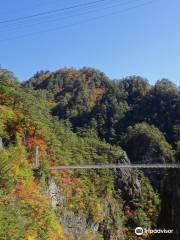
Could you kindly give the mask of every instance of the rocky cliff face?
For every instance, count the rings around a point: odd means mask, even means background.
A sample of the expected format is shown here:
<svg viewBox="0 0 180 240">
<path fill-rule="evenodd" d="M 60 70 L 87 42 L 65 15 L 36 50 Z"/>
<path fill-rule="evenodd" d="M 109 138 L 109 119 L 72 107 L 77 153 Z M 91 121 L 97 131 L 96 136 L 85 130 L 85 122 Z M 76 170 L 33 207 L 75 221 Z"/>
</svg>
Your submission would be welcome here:
<svg viewBox="0 0 180 240">
<path fill-rule="evenodd" d="M 180 238 L 180 177 L 180 171 L 174 169 L 170 170 L 161 170 L 163 169 L 155 170 L 143 170 L 144 174 L 148 177 L 154 188 L 158 191 L 160 195 L 162 200 L 161 205 L 161 211 L 159 219 L 159 223 L 158 227 L 161 229 L 174 229 L 174 235 L 163 234 L 159 235 L 159 234 L 154 236 L 153 240 L 179 240 Z M 128 141 L 126 147 L 127 152 L 132 162 L 137 162 L 149 164 L 156 163 L 161 163 L 161 164 L 170 162 L 174 161 L 173 156 L 166 151 L 162 151 L 162 143 L 154 141 L 151 137 L 137 132 L 135 136 L 135 133 Z"/>
<path fill-rule="evenodd" d="M 74 211 L 66 207 L 66 203 L 67 199 L 62 190 L 56 183 L 53 179 L 49 179 L 48 186 L 46 193 L 50 199 L 53 207 L 57 214 L 60 223 L 68 237 L 69 240 L 73 240 L 86 239 L 86 233 L 91 232 L 94 237 L 93 239 L 98 239 L 99 233 L 103 236 L 103 239 L 108 240 L 114 240 L 125 239 L 126 223 L 128 217 L 132 217 L 135 212 L 139 207 L 145 210 L 145 208 L 141 199 L 141 194 L 144 190 L 144 196 L 148 198 L 149 190 L 150 189 L 146 189 L 146 184 L 150 184 L 145 181 L 142 173 L 138 173 L 131 169 L 118 169 L 113 172 L 114 176 L 115 186 L 117 194 L 119 199 L 122 203 L 121 208 L 117 205 L 117 200 L 111 196 L 106 196 L 101 199 L 105 207 L 104 208 L 103 217 L 100 221 L 95 221 L 91 216 L 84 213 L 79 209 L 79 211 Z M 127 164 L 131 163 L 125 152 L 118 158 L 117 162 Z M 139 206 L 134 202 L 135 198 L 138 202 Z M 114 231 L 111 230 L 115 225 L 116 227 Z M 145 202 L 146 208 L 149 205 Z M 133 232 L 133 222 L 131 231 Z"/>
<path fill-rule="evenodd" d="M 139 179 L 134 175 L 134 170 L 130 169 L 116 169 L 118 170 L 114 170 L 114 172 L 116 183 L 116 188 L 121 192 L 123 199 L 127 201 L 133 198 L 133 192 L 137 192 L 139 195 L 141 192 L 141 183 Z M 122 156 L 117 163 L 131 164 L 129 163 L 131 163 L 125 151 Z"/>
<path fill-rule="evenodd" d="M 46 195 L 50 198 L 51 202 L 52 205 L 58 216 L 60 222 L 64 230 L 68 235 L 70 240 L 75 240 L 80 238 L 85 232 L 88 228 L 92 228 L 95 234 L 96 230 L 97 231 L 95 226 L 93 224 L 88 223 L 88 220 L 84 214 L 75 213 L 69 209 L 64 208 L 65 203 L 67 199 L 65 197 L 63 193 L 59 187 L 57 185 L 53 179 L 51 179 L 48 183 L 48 188 L 46 192 Z M 63 212 L 62 214 L 62 210 L 63 208 Z"/>
<path fill-rule="evenodd" d="M 91 230 L 92 231 L 95 236 L 99 228 L 99 224 L 94 222 L 90 219 L 88 219 L 86 215 L 81 213 L 76 213 L 69 209 L 65 208 L 64 207 L 66 200 L 67 200 L 64 195 L 60 188 L 58 188 L 58 187 L 53 179 L 51 179 L 48 184 L 48 188 L 46 192 L 46 194 L 49 198 L 54 209 L 55 210 L 61 224 L 61 225 L 68 236 L 69 240 L 75 240 L 79 239 L 84 235 L 87 230 Z"/>
<path fill-rule="evenodd" d="M 154 137 L 149 134 L 149 136 L 144 132 L 138 133 L 140 132 L 136 131 L 138 132 L 128 139 L 125 149 L 126 149 L 128 156 L 131 160 L 131 162 L 135 163 L 152 164 L 163 164 L 167 163 L 172 162 L 173 158 L 171 154 L 171 150 L 170 148 L 168 153 L 162 150 L 163 149 L 162 144 L 167 145 L 167 147 L 169 147 L 167 143 L 163 139 L 161 143 L 160 141 L 156 141 Z M 155 170 L 152 169 L 148 170 L 142 170 L 145 174 L 150 180 L 154 188 L 160 192 L 161 190 L 161 184 L 165 171 L 162 169 L 158 170 L 160 169 Z M 152 130 L 156 130 L 153 127 L 152 128 Z"/>
</svg>

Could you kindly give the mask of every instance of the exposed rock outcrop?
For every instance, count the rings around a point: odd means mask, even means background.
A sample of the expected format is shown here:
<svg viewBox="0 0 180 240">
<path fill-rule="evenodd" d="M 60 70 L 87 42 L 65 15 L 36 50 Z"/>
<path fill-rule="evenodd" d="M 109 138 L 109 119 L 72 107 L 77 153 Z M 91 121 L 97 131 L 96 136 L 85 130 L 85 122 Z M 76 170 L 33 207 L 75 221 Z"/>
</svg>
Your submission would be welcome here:
<svg viewBox="0 0 180 240">
<path fill-rule="evenodd" d="M 117 199 L 110 195 L 103 198 L 102 199 L 104 207 L 103 218 L 101 221 L 94 221 L 91 216 L 86 214 L 82 211 L 78 211 L 74 212 L 73 210 L 66 207 L 66 202 L 67 200 L 60 187 L 56 183 L 53 179 L 50 179 L 48 183 L 48 188 L 46 192 L 51 201 L 53 207 L 56 212 L 62 227 L 65 232 L 68 236 L 70 240 L 76 240 L 80 239 L 89 231 L 94 235 L 94 239 L 98 239 L 96 234 L 101 233 L 103 236 L 104 240 L 112 240 L 124 239 L 125 235 L 124 229 L 125 213 L 124 207 L 128 205 L 130 210 L 137 207 L 133 204 L 133 200 L 135 197 L 140 199 L 142 189 L 144 190 L 143 183 L 144 185 L 144 178 L 142 172 L 141 173 L 142 175 L 137 175 L 133 169 L 118 169 L 113 171 L 116 189 L 117 195 L 122 200 L 118 203 Z M 118 159 L 117 163 L 129 164 L 131 162 L 124 151 Z M 143 206 L 140 207 L 143 209 Z M 147 193 L 148 195 L 148 188 Z"/>
<path fill-rule="evenodd" d="M 0 150 L 3 149 L 3 144 L 2 137 L 0 137 Z"/>
</svg>

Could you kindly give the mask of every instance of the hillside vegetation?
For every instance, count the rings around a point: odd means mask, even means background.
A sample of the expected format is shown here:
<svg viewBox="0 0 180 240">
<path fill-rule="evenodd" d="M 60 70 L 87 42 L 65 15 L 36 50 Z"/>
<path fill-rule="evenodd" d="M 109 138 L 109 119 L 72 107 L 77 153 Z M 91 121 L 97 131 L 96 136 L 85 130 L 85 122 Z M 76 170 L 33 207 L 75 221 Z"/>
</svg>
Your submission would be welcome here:
<svg viewBox="0 0 180 240">
<path fill-rule="evenodd" d="M 83 164 L 124 163 L 136 162 L 163 163 L 180 162 L 180 91 L 173 83 L 165 79 L 157 82 L 154 86 L 150 86 L 147 80 L 137 76 L 129 77 L 125 79 L 111 81 L 100 71 L 89 68 L 84 68 L 80 70 L 70 69 L 61 69 L 55 72 L 43 71 L 39 72 L 26 82 L 22 83 L 18 82 L 11 72 L 0 68 L 0 240 L 110 240 L 114 239 L 121 240 L 152 239 L 149 235 L 138 237 L 134 235 L 134 228 L 138 226 L 154 228 L 158 225 L 161 214 L 161 205 L 169 201 L 158 186 L 163 179 L 161 175 L 158 180 L 153 177 L 157 174 L 150 176 L 144 172 L 137 170 L 79 170 L 49 171 L 48 166 Z M 39 163 L 38 168 L 34 169 L 34 164 L 38 157 Z M 174 198 L 178 198 L 175 193 Z"/>
</svg>

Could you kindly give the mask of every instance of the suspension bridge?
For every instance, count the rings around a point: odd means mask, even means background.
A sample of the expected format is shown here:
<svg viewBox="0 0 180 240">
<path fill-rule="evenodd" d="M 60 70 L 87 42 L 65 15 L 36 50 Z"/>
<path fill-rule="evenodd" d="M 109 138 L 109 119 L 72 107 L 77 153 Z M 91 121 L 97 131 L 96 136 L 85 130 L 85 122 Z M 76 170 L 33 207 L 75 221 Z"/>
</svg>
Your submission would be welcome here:
<svg viewBox="0 0 180 240">
<path fill-rule="evenodd" d="M 180 164 L 90 164 L 88 165 L 73 165 L 57 166 L 49 167 L 49 170 L 58 170 L 75 169 L 180 169 Z"/>
<path fill-rule="evenodd" d="M 71 165 L 53 166 L 49 166 L 48 170 L 57 170 L 76 169 L 180 169 L 180 164 L 166 163 L 161 163 L 163 164 L 158 163 L 154 164 L 150 163 L 115 163 L 110 163 L 108 164 L 77 164 Z M 35 150 L 35 160 L 32 167 L 34 169 L 38 169 L 40 165 L 39 156 L 39 147 L 37 146 Z"/>
</svg>

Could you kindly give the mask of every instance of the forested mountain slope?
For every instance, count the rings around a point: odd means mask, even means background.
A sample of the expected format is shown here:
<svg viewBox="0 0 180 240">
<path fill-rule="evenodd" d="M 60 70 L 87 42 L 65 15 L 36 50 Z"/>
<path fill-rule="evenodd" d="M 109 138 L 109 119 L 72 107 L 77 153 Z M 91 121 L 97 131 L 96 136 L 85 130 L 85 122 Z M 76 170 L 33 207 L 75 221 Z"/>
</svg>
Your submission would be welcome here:
<svg viewBox="0 0 180 240">
<path fill-rule="evenodd" d="M 104 74 L 97 70 L 89 68 L 84 68 L 80 70 L 68 69 L 61 69 L 55 72 L 39 72 L 31 79 L 24 84 L 46 96 L 49 101 L 53 102 L 52 107 L 52 111 L 53 115 L 57 116 L 61 119 L 69 119 L 76 130 L 79 127 L 88 127 L 95 129 L 100 137 L 105 139 L 109 142 L 115 142 L 120 141 L 122 133 L 126 132 L 128 127 L 140 122 L 145 122 L 151 125 L 155 125 L 165 136 L 168 142 L 175 146 L 178 142 L 180 119 L 180 92 L 178 87 L 168 80 L 164 79 L 157 81 L 154 86 L 150 86 L 147 80 L 137 76 L 130 77 L 120 80 L 110 81 Z"/>
<path fill-rule="evenodd" d="M 102 72 L 89 68 L 84 68 L 80 70 L 68 69 L 61 69 L 55 72 L 40 72 L 23 84 L 19 83 L 9 71 L 0 69 L 0 137 L 1 141 L 0 148 L 0 239 L 6 240 L 32 239 L 65 240 L 104 240 L 134 240 L 139 239 L 134 233 L 134 228 L 138 226 L 154 228 L 161 222 L 161 202 L 166 205 L 169 200 L 156 185 L 163 180 L 162 176 L 158 179 L 145 173 L 141 171 L 127 170 L 83 170 L 49 171 L 48 166 L 75 164 L 108 163 L 153 162 L 174 162 L 179 161 L 180 144 L 180 94 L 179 89 L 167 80 L 158 81 L 155 86 L 150 86 L 147 81 L 139 77 L 132 77 L 117 81 L 110 81 Z M 37 156 L 41 165 L 37 169 L 33 169 L 33 165 Z M 151 239 L 151 235 L 143 236 L 141 239 Z M 174 193 L 173 198 L 178 200 L 179 195 Z"/>
</svg>

